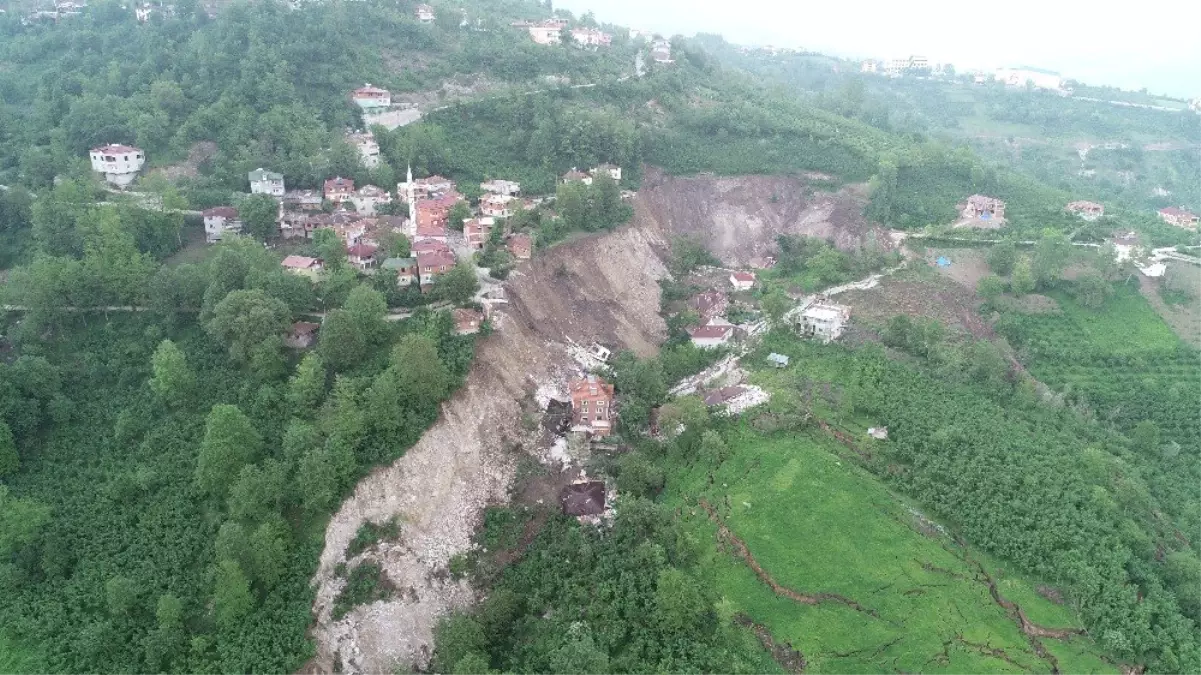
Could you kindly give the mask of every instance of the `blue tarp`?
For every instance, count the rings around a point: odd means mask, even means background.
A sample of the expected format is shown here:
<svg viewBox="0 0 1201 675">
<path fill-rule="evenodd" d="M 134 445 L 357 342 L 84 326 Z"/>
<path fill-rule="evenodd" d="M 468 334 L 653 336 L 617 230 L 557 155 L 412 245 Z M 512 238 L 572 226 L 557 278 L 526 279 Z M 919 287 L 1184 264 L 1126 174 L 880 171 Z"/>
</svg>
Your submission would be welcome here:
<svg viewBox="0 0 1201 675">
<path fill-rule="evenodd" d="M 951 265 L 951 260 L 945 256 L 941 256 L 936 259 L 936 264 L 940 267 L 947 267 Z"/>
</svg>

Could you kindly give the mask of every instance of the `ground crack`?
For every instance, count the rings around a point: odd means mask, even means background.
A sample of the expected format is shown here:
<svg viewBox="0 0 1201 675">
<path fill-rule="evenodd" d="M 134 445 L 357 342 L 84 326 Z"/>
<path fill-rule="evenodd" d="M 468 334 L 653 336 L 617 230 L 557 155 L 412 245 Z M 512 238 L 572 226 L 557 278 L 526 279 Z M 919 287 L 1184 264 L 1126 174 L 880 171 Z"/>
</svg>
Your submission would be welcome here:
<svg viewBox="0 0 1201 675">
<path fill-rule="evenodd" d="M 789 672 L 798 675 L 804 673 L 807 663 L 802 653 L 794 648 L 791 642 L 777 643 L 768 629 L 763 625 L 752 620 L 747 614 L 740 612 L 734 615 L 733 620 L 736 624 L 751 628 L 763 646 L 780 666 Z"/>
<path fill-rule="evenodd" d="M 767 585 L 778 595 L 802 604 L 815 605 L 825 602 L 837 602 L 878 619 L 881 618 L 876 610 L 864 607 L 857 602 L 839 594 L 827 593 L 805 594 L 781 585 L 756 561 L 746 544 L 725 525 L 716 511 L 705 499 L 701 498 L 698 502 L 707 513 L 709 517 L 718 527 L 718 539 L 724 543 L 731 545 L 737 553 L 755 573 L 761 581 Z"/>
</svg>

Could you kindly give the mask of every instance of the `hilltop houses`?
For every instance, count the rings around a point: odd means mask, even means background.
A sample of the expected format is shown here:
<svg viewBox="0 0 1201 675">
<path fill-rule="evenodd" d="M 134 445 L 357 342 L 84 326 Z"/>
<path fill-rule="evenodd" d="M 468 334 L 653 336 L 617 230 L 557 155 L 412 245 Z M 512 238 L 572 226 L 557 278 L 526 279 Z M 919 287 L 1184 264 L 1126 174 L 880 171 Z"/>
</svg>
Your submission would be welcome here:
<svg viewBox="0 0 1201 675">
<path fill-rule="evenodd" d="M 242 223 L 239 219 L 238 212 L 235 208 L 228 206 L 219 206 L 202 211 L 202 216 L 205 233 L 206 242 L 210 244 L 216 243 L 222 240 L 226 234 L 240 234 L 242 230 Z"/>
<path fill-rule="evenodd" d="M 132 183 L 145 162 L 145 154 L 141 149 L 131 146 L 116 144 L 110 144 L 93 148 L 89 153 L 92 170 L 99 173 L 103 173 L 108 182 L 123 188 Z"/>
<path fill-rule="evenodd" d="M 375 112 L 391 106 L 391 95 L 388 90 L 372 86 L 368 83 L 364 87 L 353 90 L 351 97 L 353 102 L 366 112 Z"/>
<path fill-rule="evenodd" d="M 561 176 L 561 182 L 565 184 L 573 182 L 580 182 L 586 185 L 591 185 L 593 178 L 589 175 L 582 172 L 575 168 L 573 168 Z"/>
<path fill-rule="evenodd" d="M 372 245 L 364 243 L 357 243 L 347 247 L 347 260 L 353 266 L 362 271 L 367 270 L 374 266 L 375 258 L 378 248 Z"/>
<path fill-rule="evenodd" d="M 569 391 L 572 407 L 572 431 L 587 433 L 598 438 L 610 435 L 615 417 L 613 406 L 615 395 L 615 387 L 598 376 L 590 374 L 569 384 Z"/>
<path fill-rule="evenodd" d="M 443 244 L 443 248 L 428 251 L 418 252 L 416 256 L 420 285 L 423 291 L 436 282 L 439 277 L 453 269 L 457 261 L 452 251 Z"/>
<path fill-rule="evenodd" d="M 378 167 L 380 162 L 380 148 L 373 135 L 370 131 L 364 132 L 351 132 L 346 135 L 346 141 L 358 150 L 361 162 L 364 167 L 369 169 Z"/>
<path fill-rule="evenodd" d="M 1068 203 L 1065 208 L 1069 213 L 1072 213 L 1087 221 L 1092 221 L 1096 220 L 1104 215 L 1104 209 L 1103 205 L 1089 201 L 1079 200 Z"/>
<path fill-rule="evenodd" d="M 962 218 L 967 219 L 973 219 L 988 220 L 995 219 L 999 220 L 1004 219 L 1005 209 L 1005 202 L 999 199 L 977 194 L 969 197 L 959 207 Z"/>
<path fill-rule="evenodd" d="M 1199 217 L 1189 211 L 1175 207 L 1166 207 L 1158 211 L 1159 218 L 1169 224 L 1179 227 L 1189 229 L 1195 229 L 1198 225 Z"/>
<path fill-rule="evenodd" d="M 259 168 L 248 173 L 251 194 L 264 194 L 278 198 L 283 198 L 286 193 L 283 174 L 269 171 Z"/>
</svg>

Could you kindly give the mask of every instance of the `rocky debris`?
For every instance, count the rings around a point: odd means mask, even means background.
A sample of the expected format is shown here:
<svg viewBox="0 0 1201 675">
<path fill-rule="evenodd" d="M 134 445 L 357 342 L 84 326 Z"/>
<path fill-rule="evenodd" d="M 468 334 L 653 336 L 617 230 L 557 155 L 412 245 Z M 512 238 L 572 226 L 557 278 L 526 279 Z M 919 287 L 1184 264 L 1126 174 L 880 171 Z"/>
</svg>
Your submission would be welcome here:
<svg viewBox="0 0 1201 675">
<path fill-rule="evenodd" d="M 524 429 L 521 401 L 534 397 L 543 409 L 552 398 L 564 398 L 566 380 L 580 372 L 567 350 L 568 344 L 605 344 L 631 349 L 643 356 L 653 354 L 667 332 L 659 310 L 659 279 L 667 273 L 659 254 L 667 245 L 656 233 L 628 226 L 612 233 L 585 237 L 554 248 L 519 268 L 507 287 L 508 304 L 495 306 L 492 317 L 505 328 L 481 340 L 466 384 L 443 407 L 439 421 L 401 458 L 366 477 L 331 519 L 325 533 L 325 547 L 313 579 L 316 655 L 305 672 L 382 672 L 427 667 L 433 646 L 433 630 L 441 615 L 469 606 L 476 596 L 466 581 L 451 579 L 447 571 L 451 557 L 470 549 L 472 536 L 486 505 L 507 501 L 520 452 L 534 451 L 545 439 L 543 428 Z M 354 608 L 342 620 L 332 620 L 331 609 L 345 581 L 335 573 L 359 527 L 365 522 L 382 523 L 394 518 L 401 524 L 402 544 L 384 543 L 361 557 L 379 564 L 390 584 L 405 591 L 390 599 Z"/>
</svg>

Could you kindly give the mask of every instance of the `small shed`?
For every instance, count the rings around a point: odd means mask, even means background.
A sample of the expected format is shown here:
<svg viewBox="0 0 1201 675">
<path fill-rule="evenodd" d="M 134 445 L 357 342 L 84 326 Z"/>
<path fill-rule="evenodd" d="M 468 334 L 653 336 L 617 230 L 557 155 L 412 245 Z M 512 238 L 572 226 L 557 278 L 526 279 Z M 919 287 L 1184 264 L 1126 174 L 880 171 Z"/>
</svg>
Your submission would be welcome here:
<svg viewBox="0 0 1201 675">
<path fill-rule="evenodd" d="M 586 481 L 571 484 L 565 487 L 560 494 L 560 500 L 564 514 L 571 516 L 592 516 L 604 514 L 605 508 L 605 483 L 600 481 Z"/>
<path fill-rule="evenodd" d="M 888 427 L 872 427 L 868 429 L 867 434 L 871 437 L 878 440 L 888 440 Z"/>
<path fill-rule="evenodd" d="M 768 355 L 767 360 L 769 364 L 777 368 L 784 368 L 788 366 L 789 362 L 789 358 L 788 356 L 776 353 L 772 353 Z"/>
</svg>

